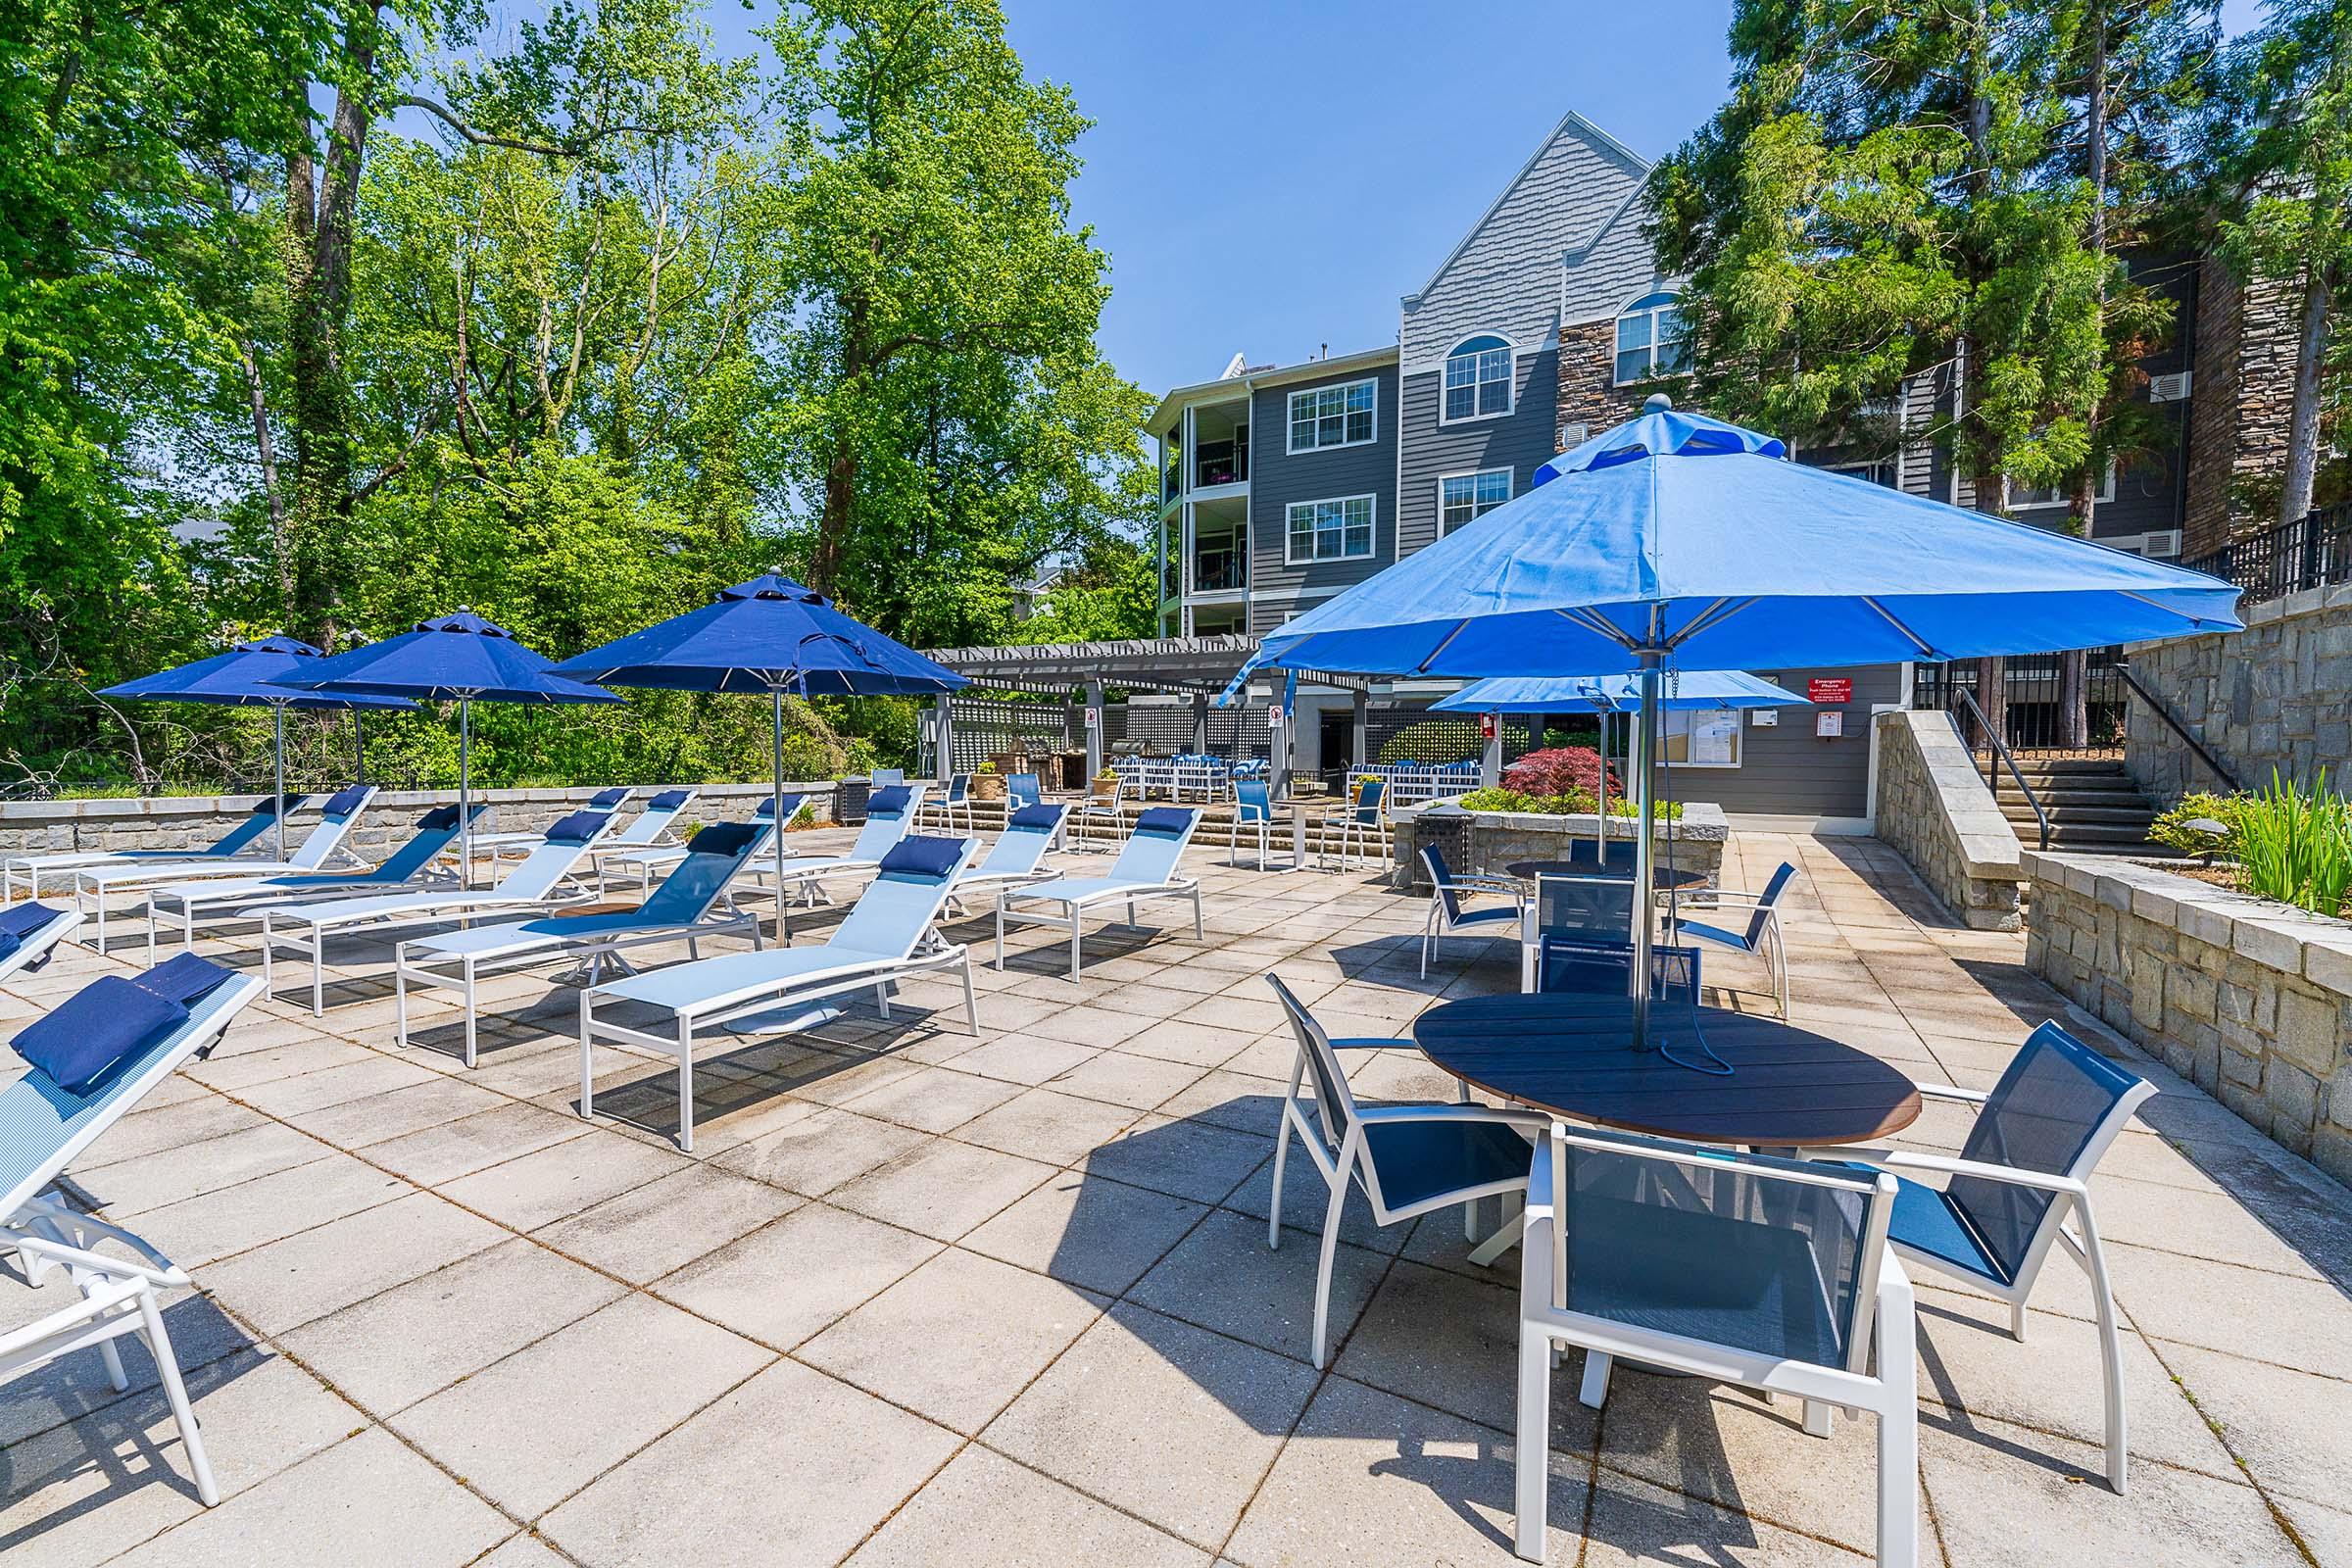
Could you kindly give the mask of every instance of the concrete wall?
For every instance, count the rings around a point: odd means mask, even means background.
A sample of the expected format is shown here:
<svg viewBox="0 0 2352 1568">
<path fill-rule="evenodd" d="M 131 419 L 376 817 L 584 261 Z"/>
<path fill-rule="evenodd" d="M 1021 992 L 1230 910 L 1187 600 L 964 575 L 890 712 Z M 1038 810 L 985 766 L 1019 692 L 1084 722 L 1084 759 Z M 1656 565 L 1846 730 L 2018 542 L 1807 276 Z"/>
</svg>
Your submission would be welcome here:
<svg viewBox="0 0 2352 1568">
<path fill-rule="evenodd" d="M 1472 844 L 1466 863 L 1454 866 L 1459 871 L 1502 875 L 1507 864 L 1521 859 L 1555 860 L 1568 858 L 1579 841 L 1590 846 L 1599 826 L 1592 814 L 1558 816 L 1532 813 L 1470 811 Z M 1731 829 L 1721 810 L 1704 803 L 1687 804 L 1679 821 L 1658 823 L 1654 838 L 1659 865 L 1715 876 L 1720 870 Z M 1404 889 L 1428 885 L 1415 845 L 1416 820 L 1432 808 L 1454 811 L 1453 807 L 1424 807 L 1400 809 L 1394 820 L 1394 884 Z M 1630 865 L 1637 824 L 1629 819 L 1612 819 L 1609 825 L 1612 858 L 1622 855 Z"/>
<path fill-rule="evenodd" d="M 2248 789 L 2267 786 L 2275 766 L 2280 775 L 2309 785 L 2323 765 L 2339 786 L 2352 768 L 2352 583 L 2307 590 L 2241 611 L 2247 631 L 2130 646 L 2132 671 Z M 2145 705 L 2133 700 L 2128 714 L 2126 760 L 2131 774 L 2154 800 L 2167 804 L 2187 792 L 2223 788 L 2215 776 Z"/>
<path fill-rule="evenodd" d="M 1878 715 L 1879 766 L 1876 835 L 1903 855 L 1933 892 L 1955 916 L 1974 929 L 2016 930 L 2020 925 L 2021 846 L 1945 714 L 1941 712 L 1906 710 Z"/>
<path fill-rule="evenodd" d="M 0 854 L 130 849 L 202 849 L 251 813 L 254 796 L 88 799 L 0 803 Z M 455 791 L 439 792 L 387 792 L 378 794 L 345 842 L 353 854 L 369 862 L 381 858 L 411 835 L 417 817 L 435 806 L 456 804 Z M 586 804 L 596 787 L 564 790 L 494 790 L 474 792 L 473 799 L 495 807 L 485 830 L 537 830 Z M 703 822 L 747 817 L 773 790 L 766 784 L 705 784 L 682 819 Z M 313 798 L 312 808 L 288 813 L 288 852 L 317 820 L 321 795 Z M 830 816 L 831 782 L 787 784 L 787 791 L 811 795 L 821 820 Z M 642 786 L 632 800 L 639 806 L 660 790 L 681 786 Z M 268 854 L 268 835 L 257 852 Z"/>
<path fill-rule="evenodd" d="M 2027 851 L 2021 857 L 2032 882 L 2028 966 L 2082 1006 L 2201 1086 L 2260 1131 L 2338 1178 L 2352 1179 L 2352 923 L 2313 916 L 2279 904 L 2240 895 L 2161 869 L 2112 858 Z"/>
</svg>

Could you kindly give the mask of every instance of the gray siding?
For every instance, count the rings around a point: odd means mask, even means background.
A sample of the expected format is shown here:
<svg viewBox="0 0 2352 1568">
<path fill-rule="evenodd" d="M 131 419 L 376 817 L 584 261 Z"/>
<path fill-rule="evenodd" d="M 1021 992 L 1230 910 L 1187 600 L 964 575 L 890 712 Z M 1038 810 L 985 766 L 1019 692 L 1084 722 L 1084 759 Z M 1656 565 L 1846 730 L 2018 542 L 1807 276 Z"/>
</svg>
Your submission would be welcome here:
<svg viewBox="0 0 2352 1568">
<path fill-rule="evenodd" d="M 1591 248 L 1570 255 L 1562 286 L 1561 320 L 1573 322 L 1612 318 L 1635 298 L 1668 284 L 1656 270 L 1653 247 L 1642 230 L 1644 215 L 1641 203 L 1634 200 L 1615 213 Z"/>
<path fill-rule="evenodd" d="M 1521 351 L 1516 360 L 1517 382 L 1513 412 L 1507 416 L 1451 424 L 1440 423 L 1442 370 L 1406 375 L 1403 379 L 1404 457 L 1396 510 L 1400 553 L 1409 555 L 1435 541 L 1439 524 L 1439 476 L 1509 466 L 1513 471 L 1513 496 L 1523 494 L 1532 483 L 1534 468 L 1554 455 L 1558 375 L 1557 346 L 1540 342 L 1537 352 Z"/>
<path fill-rule="evenodd" d="M 1855 817 L 1866 815 L 1872 705 L 1900 703 L 1903 667 L 1897 664 L 1826 669 L 1783 668 L 1752 671 L 1804 696 L 1811 676 L 1843 677 L 1853 680 L 1853 700 L 1843 707 L 1843 736 L 1823 740 L 1814 735 L 1814 715 L 1823 710 L 1803 707 L 1781 710 L 1778 726 L 1758 728 L 1744 715 L 1740 765 L 1735 768 L 1678 768 L 1669 770 L 1665 786 L 1679 799 L 1713 802 L 1728 811 L 1763 814 Z"/>
<path fill-rule="evenodd" d="M 1592 246 L 1647 171 L 1641 161 L 1579 117 L 1569 115 L 1418 294 L 1405 299 L 1399 341 L 1405 366 L 1414 371 L 1442 359 L 1452 345 L 1479 331 L 1498 331 L 1523 348 L 1551 336 L 1559 317 L 1562 256 Z M 1642 269 L 1647 271 L 1647 246 L 1642 245 Z"/>
<path fill-rule="evenodd" d="M 1278 603 L 1254 607 L 1253 625 L 1269 612 L 1277 622 L 1290 607 L 1279 602 L 1301 590 L 1336 589 L 1361 580 L 1395 560 L 1398 404 L 1396 368 L 1389 365 L 1374 372 L 1360 372 L 1259 390 L 1252 398 L 1250 459 L 1251 589 L 1253 596 L 1270 596 Z M 1293 565 L 1284 561 L 1288 507 L 1294 503 L 1364 495 L 1376 497 L 1374 552 L 1369 560 Z M 1293 393 L 1367 377 L 1375 380 L 1375 441 L 1363 445 L 1293 455 L 1288 452 L 1288 403 Z"/>
</svg>

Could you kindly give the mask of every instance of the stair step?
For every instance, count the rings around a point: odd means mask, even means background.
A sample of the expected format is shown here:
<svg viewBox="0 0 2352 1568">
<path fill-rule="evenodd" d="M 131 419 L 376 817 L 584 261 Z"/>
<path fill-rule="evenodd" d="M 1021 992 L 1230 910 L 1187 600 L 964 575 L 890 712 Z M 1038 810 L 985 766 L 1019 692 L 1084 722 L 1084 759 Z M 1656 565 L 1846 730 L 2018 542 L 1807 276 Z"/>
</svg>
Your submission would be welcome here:
<svg viewBox="0 0 2352 1568">
<path fill-rule="evenodd" d="M 2036 787 L 2033 795 L 2046 806 L 2068 805 L 2086 806 L 2137 806 L 2145 804 L 2145 797 L 2137 789 L 2078 789 L 2066 788 L 2044 789 Z M 2024 793 L 2011 786 L 1995 792 L 1996 798 L 2004 802 L 2024 802 Z"/>
<path fill-rule="evenodd" d="M 2049 806 L 2045 803 L 2046 814 L 2052 823 L 2107 824 L 2118 823 L 2135 824 L 2143 830 L 2157 815 L 2142 803 L 2117 806 Z M 2012 821 L 2034 822 L 2037 819 L 2030 805 L 2013 800 L 2000 803 L 2002 813 Z"/>
</svg>

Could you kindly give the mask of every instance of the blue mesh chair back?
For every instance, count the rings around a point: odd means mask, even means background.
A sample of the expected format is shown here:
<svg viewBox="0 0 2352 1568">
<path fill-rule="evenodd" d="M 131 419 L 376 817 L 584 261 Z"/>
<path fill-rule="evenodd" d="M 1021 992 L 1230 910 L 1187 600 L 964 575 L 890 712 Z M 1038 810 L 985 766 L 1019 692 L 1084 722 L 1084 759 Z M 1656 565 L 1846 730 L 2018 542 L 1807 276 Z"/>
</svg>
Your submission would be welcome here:
<svg viewBox="0 0 2352 1568">
<path fill-rule="evenodd" d="M 1268 785 L 1263 782 L 1238 780 L 1235 785 L 1237 804 L 1237 819 L 1245 824 L 1271 820 L 1271 805 Z"/>
<path fill-rule="evenodd" d="M 1007 775 L 1006 780 L 1008 803 L 1012 808 L 1042 804 L 1042 789 L 1038 775 L 1032 772 Z"/>
<path fill-rule="evenodd" d="M 1568 1310 L 1784 1359 L 1860 1371 L 1867 1362 L 1869 1318 L 1894 1188 L 1893 1180 L 1866 1170 L 1775 1158 L 1608 1133 L 1561 1134 L 1555 1127 L 1552 1148 L 1560 1253 L 1558 1305 Z"/>
<path fill-rule="evenodd" d="M 1795 871 L 1795 866 L 1784 861 L 1769 879 L 1753 909 L 1745 933 L 1745 940 L 1751 950 L 1760 947 L 1772 912 Z"/>
<path fill-rule="evenodd" d="M 687 845 L 684 858 L 642 904 L 634 918 L 649 923 L 689 924 L 701 918 L 767 839 L 770 829 L 765 824 L 718 824 L 701 829 Z"/>
<path fill-rule="evenodd" d="M 1004 830 L 976 870 L 982 876 L 1024 874 L 1036 869 L 1065 814 L 1063 808 L 1041 806 L 1023 808 L 1011 813 Z"/>
<path fill-rule="evenodd" d="M 275 824 L 274 800 L 268 800 L 257 804 L 249 814 L 214 843 L 198 853 L 201 858 L 233 857 L 258 840 Z M 286 803 L 289 813 L 295 808 L 301 797 L 289 796 Z"/>
<path fill-rule="evenodd" d="M 1107 873 L 1112 880 L 1153 885 L 1166 883 L 1174 877 L 1183 850 L 1200 820 L 1200 812 L 1193 808 L 1160 807 L 1145 810 L 1136 821 L 1135 829 Z"/>
<path fill-rule="evenodd" d="M 371 881 L 407 881 L 416 875 L 458 839 L 460 831 L 459 813 L 455 808 L 440 808 L 426 814 L 409 840 L 367 877 Z M 488 811 L 487 806 L 471 807 L 470 815 L 477 819 Z"/>
<path fill-rule="evenodd" d="M 1380 776 L 1366 776 L 1360 780 L 1354 808 L 1354 819 L 1360 823 L 1371 824 L 1380 820 L 1381 805 L 1388 782 Z"/>
<path fill-rule="evenodd" d="M 848 859 L 877 863 L 890 849 L 906 837 L 911 828 L 913 815 L 906 801 L 901 801 L 895 809 L 879 814 L 869 814 L 847 855 Z"/>
<path fill-rule="evenodd" d="M 1544 876 L 1538 878 L 1537 917 L 1540 934 L 1607 939 L 1622 942 L 1631 940 L 1636 894 L 1636 888 L 1630 878 Z"/>
<path fill-rule="evenodd" d="M 682 790 L 662 793 L 652 798 L 642 811 L 620 832 L 610 837 L 606 842 L 610 846 L 640 846 L 652 844 L 665 832 L 693 799 L 695 791 Z"/>
<path fill-rule="evenodd" d="M 953 806 L 961 805 L 967 800 L 972 776 L 967 773 L 956 773 L 952 775 L 944 800 L 947 805 Z"/>
<path fill-rule="evenodd" d="M 1612 996 L 1629 996 L 1635 953 L 1631 943 L 1605 939 L 1585 940 L 1572 935 L 1547 934 L 1540 938 L 1537 989 L 1543 993 Z M 1650 997 L 1686 1009 L 1699 1003 L 1699 955 L 1693 947 L 1653 947 Z"/>
<path fill-rule="evenodd" d="M 904 768 L 875 768 L 871 770 L 871 783 L 875 788 L 905 785 L 906 775 Z"/>
<path fill-rule="evenodd" d="M 1312 1095 L 1316 1111 L 1315 1122 L 1331 1154 L 1337 1156 L 1355 1112 L 1352 1096 L 1326 1032 L 1275 974 L 1266 976 L 1295 1033 L 1305 1067 L 1304 1085 Z"/>
<path fill-rule="evenodd" d="M 1459 896 L 1452 884 L 1450 873 L 1441 850 L 1434 844 L 1419 845 L 1419 854 L 1439 898 L 1443 903 L 1448 922 L 1458 921 L 1461 913 Z"/>
<path fill-rule="evenodd" d="M 899 856 L 887 858 L 825 945 L 857 953 L 903 957 L 912 951 L 937 916 L 946 900 L 950 884 L 968 857 L 973 840 L 917 836 L 904 842 L 922 858 L 946 866 L 946 870 L 905 868 Z"/>
<path fill-rule="evenodd" d="M 1962 1158 L 2053 1175 L 2069 1171 L 2121 1101 L 2143 1081 L 2098 1054 L 2052 1022 L 2045 1022 L 2026 1041 L 1986 1100 L 1962 1150 Z M 2028 1257 L 2058 1195 L 1978 1177 L 1954 1176 L 1945 1189 L 1950 1205 L 1976 1233 L 1988 1254 L 2011 1280 Z"/>
</svg>

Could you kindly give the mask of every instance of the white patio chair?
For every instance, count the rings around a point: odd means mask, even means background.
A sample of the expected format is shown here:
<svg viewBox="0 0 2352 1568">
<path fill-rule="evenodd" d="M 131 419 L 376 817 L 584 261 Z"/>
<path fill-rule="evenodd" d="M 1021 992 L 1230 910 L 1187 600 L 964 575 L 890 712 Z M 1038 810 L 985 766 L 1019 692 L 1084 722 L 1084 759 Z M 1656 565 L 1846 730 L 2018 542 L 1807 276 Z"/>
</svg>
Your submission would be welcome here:
<svg viewBox="0 0 2352 1568">
<path fill-rule="evenodd" d="M 972 774 L 956 773 L 951 776 L 944 795 L 926 805 L 925 809 L 931 812 L 942 827 L 952 831 L 959 826 L 968 834 L 976 831 L 971 794 Z"/>
<path fill-rule="evenodd" d="M 1432 897 L 1421 949 L 1420 976 L 1426 978 L 1435 940 L 1444 936 L 1462 934 L 1499 939 L 1518 939 L 1527 904 L 1523 889 L 1514 880 L 1452 872 L 1446 864 L 1442 852 L 1435 844 L 1424 844 L 1417 851 L 1432 884 Z M 1511 899 L 1509 906 L 1497 905 L 1476 909 L 1465 907 L 1465 898 L 1494 894 Z"/>
<path fill-rule="evenodd" d="M 2153 1085 L 2101 1056 L 2051 1021 L 2033 1032 L 1989 1093 L 1939 1085 L 1919 1085 L 1922 1096 L 1978 1106 L 1976 1118 L 1958 1155 L 1878 1149 L 1823 1150 L 1819 1155 L 1899 1173 L 1889 1240 L 1904 1260 L 1958 1278 L 2010 1306 L 2012 1338 L 2025 1341 L 2029 1299 L 2045 1260 L 2059 1248 L 2086 1272 L 2094 1298 L 2101 1344 L 2106 1432 L 2106 1478 L 2115 1493 L 2125 1493 L 2128 1479 L 2128 1415 L 2119 1325 L 2087 1183 L 2105 1152 L 2140 1105 L 2157 1092 Z M 1938 1191 L 1901 1173 L 1942 1173 L 1948 1180 Z"/>
<path fill-rule="evenodd" d="M 1543 1561 L 1545 1551 L 1551 1375 L 1555 1345 L 1574 1345 L 1586 1350 L 1579 1398 L 1595 1409 L 1604 1402 L 1614 1360 L 1801 1398 L 1806 1433 L 1826 1437 L 1834 1405 L 1877 1415 L 1877 1555 L 1881 1568 L 1914 1568 L 1918 1560 L 1918 1459 L 1913 1292 L 1886 1240 L 1897 1185 L 1886 1174 L 1614 1134 L 1575 1132 L 1555 1121 L 1540 1140 L 1525 1199 L 1517 1405 L 1515 1550 L 1524 1560 Z"/>
<path fill-rule="evenodd" d="M 471 851 L 477 858 L 487 854 L 495 860 L 502 852 L 519 849 L 526 853 L 544 842 L 543 830 L 517 829 L 474 834 L 470 838 Z M 619 810 L 635 794 L 634 786 L 610 787 L 596 792 L 580 809 L 617 814 Z M 617 846 L 628 841 L 626 833 L 614 833 L 607 840 Z"/>
<path fill-rule="evenodd" d="M 15 899 L 17 878 L 24 877 L 26 896 L 38 898 L 41 878 L 48 874 L 70 882 L 73 872 L 88 867 L 180 862 L 192 859 L 235 859 L 271 830 L 275 821 L 274 797 L 259 801 L 248 815 L 234 823 L 212 844 L 202 849 L 134 849 L 108 851 L 74 851 L 0 857 L 0 905 Z M 303 806 L 306 797 L 293 794 L 284 802 L 289 814 Z"/>
<path fill-rule="evenodd" d="M 54 956 L 56 948 L 81 924 L 82 916 L 75 910 L 61 910 L 30 902 L 0 908 L 0 982 L 43 968 Z"/>
<path fill-rule="evenodd" d="M 1335 864 L 1331 842 L 1333 833 L 1339 834 L 1339 851 L 1335 863 L 1343 867 L 1353 866 L 1357 853 L 1376 845 L 1384 859 L 1388 851 L 1387 805 L 1391 781 L 1379 773 L 1363 773 L 1352 778 L 1348 805 L 1326 812 L 1318 822 L 1320 861 L 1327 866 Z"/>
<path fill-rule="evenodd" d="M 196 929 L 248 918 L 258 907 L 420 887 L 437 879 L 432 863 L 460 835 L 460 811 L 452 805 L 424 812 L 409 840 L 376 867 L 360 871 L 305 873 L 260 878 L 193 881 L 149 889 L 145 902 L 148 962 L 155 962 L 159 918 L 175 911 L 182 930 L 183 951 L 192 950 Z M 490 810 L 485 804 L 469 808 L 476 821 Z"/>
<path fill-rule="evenodd" d="M 1241 837 L 1247 832 L 1254 835 L 1257 843 L 1257 867 L 1264 870 L 1274 823 L 1272 805 L 1268 786 L 1264 781 L 1244 780 L 1236 782 L 1234 811 L 1231 824 L 1229 863 L 1239 866 L 1238 850 Z"/>
<path fill-rule="evenodd" d="M 1786 1019 L 1789 1007 L 1788 959 L 1781 920 L 1781 900 L 1796 869 L 1786 861 L 1777 868 L 1760 895 L 1712 890 L 1681 896 L 1669 920 L 1669 940 L 1680 942 L 1695 940 L 1760 958 L 1766 965 L 1780 1016 Z M 1713 923 L 1690 918 L 1690 911 L 1706 912 L 1717 909 L 1748 914 L 1744 924 Z"/>
<path fill-rule="evenodd" d="M 1132 834 L 1105 875 L 1098 878 L 1061 878 L 1005 889 L 999 897 L 997 910 L 996 968 L 1003 970 L 1005 921 L 1055 926 L 1069 930 L 1071 979 L 1080 977 L 1083 913 L 1098 905 L 1125 904 L 1129 926 L 1136 924 L 1136 904 L 1149 898 L 1189 897 L 1194 908 L 1197 940 L 1205 940 L 1199 881 L 1179 875 L 1182 854 L 1203 815 L 1195 808 L 1164 807 L 1148 808 L 1139 815 Z M 1049 913 L 1037 906 L 1057 906 L 1061 913 Z"/>
<path fill-rule="evenodd" d="M 1108 844 L 1115 845 L 1123 838 L 1126 830 L 1126 800 L 1131 788 L 1141 797 L 1148 792 L 1145 785 L 1129 783 L 1131 774 L 1141 777 L 1145 764 L 1140 761 L 1128 762 L 1110 774 L 1107 789 L 1101 777 L 1092 782 L 1088 799 L 1078 804 L 1074 825 L 1084 829 L 1098 822 L 1107 822 L 1109 833 Z M 1081 834 L 1074 845 L 1108 853 L 1108 845 L 1094 843 L 1090 835 Z"/>
<path fill-rule="evenodd" d="M 974 840 L 909 836 L 888 852 L 877 874 L 825 944 L 706 958 L 584 989 L 581 994 L 581 1115 L 594 1117 L 594 1041 L 604 1039 L 669 1055 L 676 1060 L 681 1151 L 693 1151 L 693 1051 L 696 1028 L 841 994 L 872 989 L 882 1017 L 889 1018 L 889 986 L 914 974 L 949 967 L 962 972 L 968 1026 L 977 1037 L 976 998 L 965 946 L 944 943 L 933 928 L 950 888 L 973 851 Z M 600 1000 L 656 1008 L 674 1019 L 674 1036 L 659 1035 L 595 1016 Z"/>
<path fill-rule="evenodd" d="M 85 1053 L 73 1087 L 59 1084 L 40 1046 L 20 1034 L 19 1047 L 31 1061 L 23 1076 L 0 1091 L 0 1253 L 14 1253 L 26 1284 L 38 1288 L 53 1270 L 64 1270 L 80 1299 L 0 1334 L 0 1377 L 48 1362 L 86 1348 L 98 1348 L 112 1388 L 125 1391 L 129 1382 L 115 1342 L 131 1334 L 145 1339 L 189 1461 L 200 1499 L 209 1507 L 220 1497 L 162 1314 L 158 1292 L 191 1285 L 190 1277 L 138 1236 L 71 1207 L 53 1191 L 69 1163 L 190 1055 L 207 1053 L 262 990 L 261 982 L 190 956 L 182 956 L 134 979 L 109 975 L 93 982 L 47 1016 Z M 109 1065 L 94 1065 L 115 1043 L 123 1048 Z M 140 1028 L 162 1030 L 143 1041 L 132 1036 Z M 136 1255 L 98 1250 L 109 1242 Z"/>
<path fill-rule="evenodd" d="M 634 973 L 622 952 L 651 943 L 686 942 L 690 957 L 699 957 L 701 941 L 723 935 L 749 934 L 754 950 L 760 948 L 758 919 L 732 906 L 713 917 L 731 882 L 759 851 L 770 832 L 766 825 L 720 824 L 698 831 L 676 868 L 635 909 L 593 913 L 558 912 L 527 921 L 508 922 L 414 939 L 400 944 L 395 953 L 396 1038 L 404 1050 L 408 1043 L 408 988 L 411 983 L 459 990 L 464 1002 L 464 1064 L 476 1065 L 477 981 L 484 976 L 531 967 L 556 959 L 585 960 L 579 984 L 594 985 L 609 961 L 625 973 Z"/>
<path fill-rule="evenodd" d="M 823 884 L 827 878 L 874 871 L 891 849 L 910 834 L 928 784 L 886 786 L 873 792 L 869 800 L 867 816 L 850 850 L 839 855 L 800 857 L 786 859 L 781 871 L 783 885 L 777 890 L 779 941 L 790 941 L 789 910 L 793 895 L 799 895 L 808 906 L 831 899 Z M 763 885 L 778 875 L 773 861 L 752 865 L 751 878 L 755 885 Z"/>
<path fill-rule="evenodd" d="M 1322 1234 L 1313 1319 L 1312 1360 L 1319 1369 L 1326 1361 L 1330 1279 L 1346 1202 L 1351 1184 L 1366 1196 L 1375 1223 L 1385 1228 L 1451 1204 L 1475 1205 L 1481 1198 L 1520 1192 L 1527 1186 L 1532 1138 L 1548 1123 L 1543 1113 L 1462 1104 L 1397 1104 L 1357 1106 L 1337 1053 L 1344 1050 L 1412 1049 L 1409 1040 L 1331 1038 L 1275 974 L 1267 974 L 1297 1038 L 1298 1050 L 1279 1115 L 1268 1230 L 1269 1249 L 1279 1249 L 1283 1175 L 1293 1132 L 1330 1191 Z M 1500 1232 L 1471 1257 L 1483 1267 L 1518 1235 L 1515 1224 Z"/>
<path fill-rule="evenodd" d="M 558 891 L 612 822 L 609 814 L 580 810 L 548 827 L 543 845 L 487 890 L 457 888 L 382 895 L 261 908 L 264 985 L 273 985 L 273 956 L 280 947 L 311 957 L 313 1015 L 323 1017 L 323 954 L 329 937 L 352 935 L 379 937 L 420 926 L 469 922 L 473 917 L 548 907 L 580 897 L 584 889 L 565 896 Z"/>
</svg>

